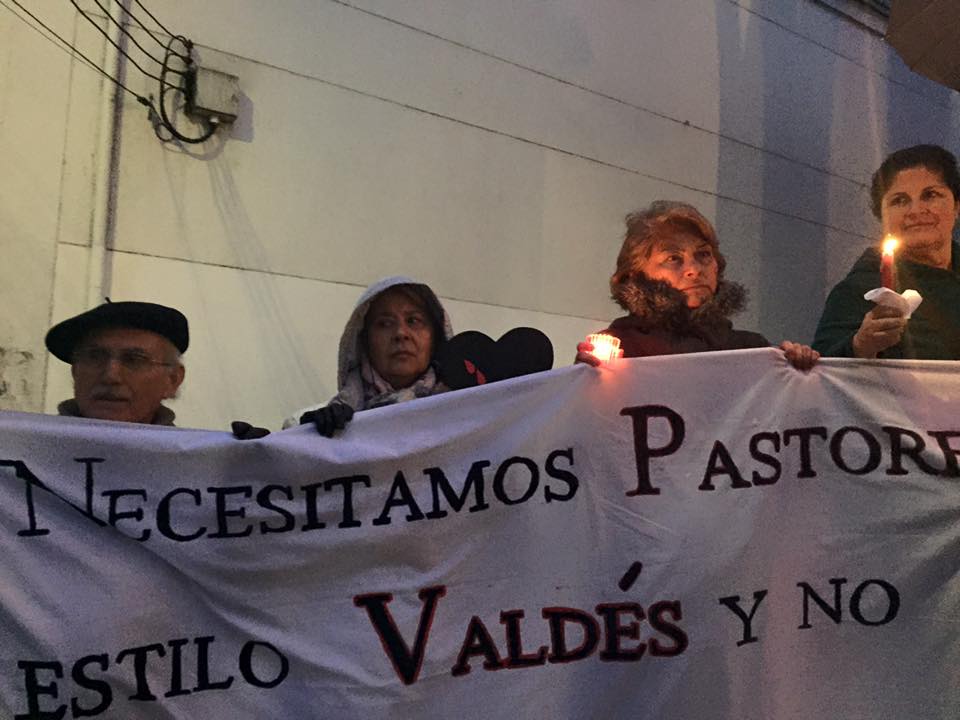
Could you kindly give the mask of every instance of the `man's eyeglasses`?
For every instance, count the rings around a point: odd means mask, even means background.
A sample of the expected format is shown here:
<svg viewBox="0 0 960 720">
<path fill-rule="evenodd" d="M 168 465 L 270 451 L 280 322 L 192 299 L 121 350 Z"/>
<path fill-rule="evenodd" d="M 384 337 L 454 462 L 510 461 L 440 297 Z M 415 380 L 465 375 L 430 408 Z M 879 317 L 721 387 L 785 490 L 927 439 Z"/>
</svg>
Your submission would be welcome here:
<svg viewBox="0 0 960 720">
<path fill-rule="evenodd" d="M 92 347 L 79 349 L 74 355 L 74 364 L 86 369 L 101 369 L 107 366 L 114 360 L 125 370 L 134 373 L 145 371 L 155 366 L 174 367 L 175 363 L 166 362 L 154 360 L 144 353 L 136 350 L 124 350 L 113 352 L 104 348 Z"/>
</svg>

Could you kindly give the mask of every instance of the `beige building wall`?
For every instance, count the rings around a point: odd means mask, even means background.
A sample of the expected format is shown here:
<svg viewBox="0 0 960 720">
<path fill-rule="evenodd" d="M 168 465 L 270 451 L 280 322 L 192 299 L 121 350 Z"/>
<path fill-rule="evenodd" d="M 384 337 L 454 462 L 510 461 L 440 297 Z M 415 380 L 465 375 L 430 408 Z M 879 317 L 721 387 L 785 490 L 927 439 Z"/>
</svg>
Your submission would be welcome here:
<svg viewBox="0 0 960 720">
<path fill-rule="evenodd" d="M 926 141 L 960 150 L 959 96 L 910 74 L 877 33 L 883 22 L 869 15 L 854 20 L 815 0 L 405 0 L 207 0 L 203 3 L 151 0 L 145 4 L 172 31 L 192 38 L 200 64 L 237 75 L 244 95 L 239 122 L 200 147 L 159 143 L 142 107 L 128 94 L 114 113 L 112 86 L 0 6 L 0 154 L 8 171 L 0 177 L 0 224 L 4 253 L 0 279 L 0 408 L 47 412 L 71 392 L 67 367 L 46 355 L 41 339 L 50 323 L 85 309 L 102 297 L 151 300 L 178 306 L 190 317 L 192 336 L 182 397 L 175 404 L 181 426 L 224 428 L 236 417 L 275 428 L 287 413 L 335 393 L 336 340 L 354 302 L 366 285 L 385 275 L 408 274 L 429 283 L 447 304 L 456 330 L 479 329 L 495 337 L 516 324 L 540 327 L 554 340 L 558 365 L 569 363 L 577 340 L 619 313 L 607 293 L 625 213 L 660 197 L 691 201 L 716 221 L 731 277 L 749 286 L 753 303 L 738 323 L 770 337 L 810 341 L 825 293 L 878 231 L 868 211 L 865 185 L 880 159 L 895 147 Z M 113 67 L 116 55 L 69 4 L 21 2 L 104 66 Z M 126 62 L 125 81 L 138 93 L 157 93 L 157 84 Z"/>
</svg>

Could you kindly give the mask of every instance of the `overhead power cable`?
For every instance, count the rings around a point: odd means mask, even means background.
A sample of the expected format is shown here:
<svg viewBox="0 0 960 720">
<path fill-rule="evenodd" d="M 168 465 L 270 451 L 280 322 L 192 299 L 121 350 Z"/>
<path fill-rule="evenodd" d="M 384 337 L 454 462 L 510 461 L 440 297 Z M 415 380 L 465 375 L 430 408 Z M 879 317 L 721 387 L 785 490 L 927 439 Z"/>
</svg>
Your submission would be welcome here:
<svg viewBox="0 0 960 720">
<path fill-rule="evenodd" d="M 140 0 L 133 0 L 137 5 L 143 9 L 143 10 L 150 18 L 155 24 L 159 26 L 161 30 L 169 36 L 173 37 L 175 34 L 170 31 L 146 8 Z"/>
<path fill-rule="evenodd" d="M 111 37 L 109 33 L 105 30 L 78 5 L 77 0 L 70 0 L 71 3 L 82 16 L 101 34 L 106 38 L 108 42 L 112 45 L 138 69 L 144 75 L 161 83 L 165 82 L 161 78 L 146 71 Z"/>
<path fill-rule="evenodd" d="M 94 0 L 110 21 L 148 57 L 162 67 L 159 76 L 148 72 L 86 12 L 78 4 L 76 0 L 70 0 L 76 11 L 115 47 L 119 53 L 147 77 L 159 83 L 159 100 L 155 105 L 153 96 L 145 97 L 136 92 L 101 67 L 21 4 L 20 0 L 8 0 L 61 44 L 66 51 L 79 58 L 90 67 L 132 96 L 149 110 L 149 118 L 159 139 L 164 142 L 178 141 L 183 143 L 194 144 L 205 142 L 215 134 L 219 126 L 215 120 L 199 121 L 204 129 L 198 136 L 190 136 L 178 130 L 168 109 L 170 95 L 180 95 L 190 102 L 191 94 L 195 92 L 196 70 L 192 56 L 193 43 L 182 35 L 172 35 L 166 44 L 161 43 L 165 51 L 162 61 L 154 57 L 139 44 L 124 25 L 111 15 L 99 0 Z M 161 42 L 140 20 L 125 9 L 126 15 L 133 18 L 154 41 Z M 165 32 L 170 33 L 139 0 L 135 0 L 148 16 Z M 26 20 L 6 4 L 6 0 L 0 0 L 0 5 L 30 27 Z M 184 66 L 181 70 L 171 66 L 171 62 L 179 60 Z M 173 48 L 176 43 L 181 44 L 186 52 L 178 52 Z M 168 75 L 179 76 L 178 82 L 169 82 Z M 169 136 L 163 136 L 161 130 L 166 130 Z M 50 37 L 44 36 L 48 41 L 53 42 Z M 40 32 L 35 26 L 31 26 L 35 31 Z"/>
<path fill-rule="evenodd" d="M 136 98 L 139 103 L 152 109 L 152 104 L 151 100 L 140 95 L 112 76 L 55 31 L 26 8 L 17 0 L 8 0 L 62 44 L 67 51 L 83 60 L 88 66 L 99 73 L 119 87 Z M 10 8 L 4 0 L 0 0 L 0 4 L 23 22 L 27 22 Z"/>
<path fill-rule="evenodd" d="M 113 17 L 109 10 L 98 0 L 93 0 L 97 6 L 101 9 L 109 21 L 115 26 L 145 55 L 159 65 L 162 65 L 162 61 L 156 58 L 139 43 L 134 35 L 129 31 L 125 25 Z M 80 9 L 76 2 L 71 0 L 76 8 Z"/>
<path fill-rule="evenodd" d="M 178 141 L 189 144 L 196 144 L 204 142 L 214 135 L 218 127 L 216 123 L 208 120 L 204 124 L 203 132 L 197 136 L 186 135 L 177 128 L 168 111 L 168 93 L 177 93 L 184 97 L 189 97 L 188 93 L 195 90 L 196 69 L 192 57 L 192 42 L 182 35 L 172 35 L 141 2 L 137 2 L 138 6 L 160 27 L 170 35 L 170 39 L 164 46 L 164 56 L 162 61 L 154 57 L 141 46 L 126 27 L 110 14 L 109 10 L 98 0 L 93 0 L 112 23 L 148 57 L 162 67 L 159 77 L 146 71 L 92 18 L 80 8 L 76 0 L 70 0 L 71 4 L 126 58 L 143 74 L 159 83 L 159 96 L 156 108 L 151 100 L 149 105 L 151 112 L 150 117 L 156 136 L 163 142 Z M 135 19 L 153 39 L 158 40 L 144 25 L 140 20 L 124 9 L 125 13 Z M 182 70 L 170 67 L 173 59 L 181 61 L 185 66 Z M 173 48 L 175 42 L 183 45 L 185 53 L 176 52 Z M 180 79 L 178 83 L 172 83 L 167 79 L 169 74 L 177 75 Z M 171 135 L 166 137 L 160 133 L 163 128 Z"/>
<path fill-rule="evenodd" d="M 157 37 L 140 19 L 128 6 L 125 10 L 127 16 L 134 20 L 147 35 L 162 48 L 166 47 L 166 43 Z M 152 20 L 168 35 L 171 35 L 141 3 L 138 3 Z M 182 60 L 189 60 L 189 57 L 177 54 Z"/>
</svg>

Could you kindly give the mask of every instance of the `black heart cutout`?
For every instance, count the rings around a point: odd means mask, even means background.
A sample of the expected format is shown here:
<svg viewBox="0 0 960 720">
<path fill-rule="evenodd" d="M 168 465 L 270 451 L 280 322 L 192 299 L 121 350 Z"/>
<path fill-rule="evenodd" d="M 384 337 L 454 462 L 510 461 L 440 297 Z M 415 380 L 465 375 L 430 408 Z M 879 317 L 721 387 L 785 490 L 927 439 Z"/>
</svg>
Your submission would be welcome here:
<svg viewBox="0 0 960 720">
<path fill-rule="evenodd" d="M 553 366 L 554 355 L 552 343 L 542 331 L 529 327 L 518 327 L 510 330 L 497 341 L 498 352 L 500 352 L 499 379 L 505 379 L 548 370 Z"/>
<path fill-rule="evenodd" d="M 551 369 L 553 362 L 553 345 L 545 334 L 535 328 L 519 327 L 509 331 L 496 341 L 480 331 L 467 331 L 456 335 L 444 344 L 438 352 L 437 359 L 440 378 L 451 390 L 486 384 L 509 378 Z"/>
</svg>

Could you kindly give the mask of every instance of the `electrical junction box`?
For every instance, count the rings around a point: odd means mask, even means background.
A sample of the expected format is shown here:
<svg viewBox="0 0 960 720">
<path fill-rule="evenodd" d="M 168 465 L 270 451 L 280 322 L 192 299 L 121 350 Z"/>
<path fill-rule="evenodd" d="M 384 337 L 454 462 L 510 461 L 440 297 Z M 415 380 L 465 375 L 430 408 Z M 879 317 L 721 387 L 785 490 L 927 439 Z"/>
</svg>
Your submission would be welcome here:
<svg viewBox="0 0 960 720">
<path fill-rule="evenodd" d="M 192 117 L 205 119 L 211 122 L 224 124 L 231 123 L 236 119 L 239 112 L 240 97 L 239 78 L 220 71 L 202 67 L 198 67 L 187 79 L 187 114 Z"/>
</svg>

